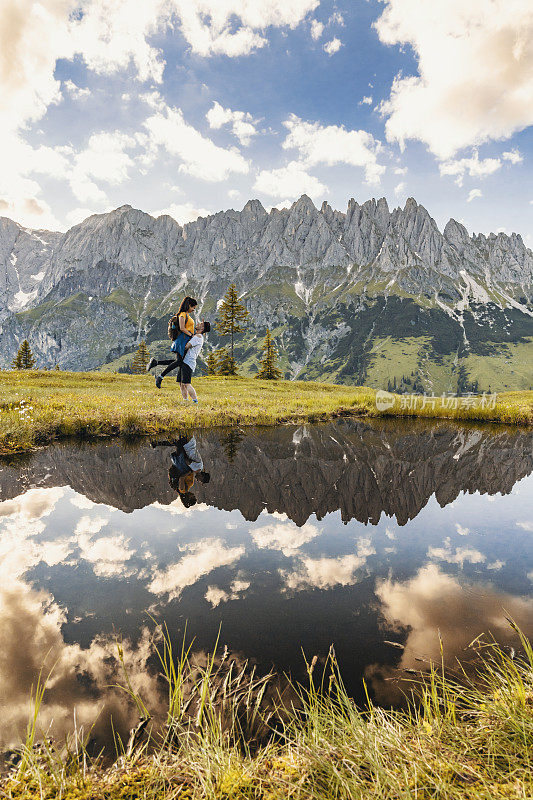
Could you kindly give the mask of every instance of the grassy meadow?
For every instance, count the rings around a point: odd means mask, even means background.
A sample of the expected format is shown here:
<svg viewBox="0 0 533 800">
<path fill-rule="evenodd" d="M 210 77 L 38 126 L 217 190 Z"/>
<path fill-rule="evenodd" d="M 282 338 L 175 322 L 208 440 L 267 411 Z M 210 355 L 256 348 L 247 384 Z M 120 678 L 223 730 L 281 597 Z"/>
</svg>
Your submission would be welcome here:
<svg viewBox="0 0 533 800">
<path fill-rule="evenodd" d="M 323 668 L 314 659 L 307 665 L 308 681 L 305 686 L 290 686 L 290 703 L 279 686 L 273 690 L 274 676 L 260 677 L 223 657 L 210 656 L 203 668 L 192 667 L 187 647 L 175 661 L 167 634 L 158 644 L 159 666 L 169 704 L 159 724 L 155 726 L 142 696 L 134 694 L 126 672 L 124 677 L 125 701 L 135 703 L 141 720 L 126 742 L 117 741 L 117 759 L 112 766 L 87 753 L 88 732 L 75 731 L 67 742 L 54 742 L 39 729 L 39 707 L 46 694 L 46 682 L 37 682 L 25 741 L 11 767 L 0 778 L 0 797 L 16 800 L 332 800 L 524 800 L 533 796 L 533 651 L 523 636 L 520 657 L 477 639 L 478 661 L 476 676 L 450 679 L 437 664 L 410 680 L 418 700 L 397 711 L 375 707 L 369 699 L 366 709 L 358 709 L 346 692 L 332 651 Z"/>
<path fill-rule="evenodd" d="M 432 406 L 401 410 L 399 398 L 387 411 L 378 412 L 373 389 L 313 382 L 265 381 L 240 377 L 205 377 L 194 380 L 200 401 L 198 406 L 182 399 L 179 387 L 171 376 L 165 379 L 161 390 L 156 390 L 152 375 L 139 375 L 29 370 L 0 371 L 0 454 L 18 452 L 68 436 L 91 437 L 118 435 L 152 435 L 173 433 L 187 428 L 240 425 L 270 425 L 289 422 L 320 421 L 343 415 L 390 416 L 416 416 L 495 421 L 513 424 L 533 424 L 533 391 L 509 392 L 499 395 L 494 409 L 484 409 L 474 406 L 452 410 L 438 401 Z"/>
</svg>

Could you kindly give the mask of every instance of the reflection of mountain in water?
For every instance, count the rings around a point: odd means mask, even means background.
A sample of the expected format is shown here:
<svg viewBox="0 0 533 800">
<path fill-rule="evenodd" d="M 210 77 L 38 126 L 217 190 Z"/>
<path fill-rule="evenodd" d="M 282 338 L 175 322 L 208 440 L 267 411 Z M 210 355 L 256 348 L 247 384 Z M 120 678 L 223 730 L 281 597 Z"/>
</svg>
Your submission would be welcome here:
<svg viewBox="0 0 533 800">
<path fill-rule="evenodd" d="M 340 508 L 343 521 L 354 519 L 376 525 L 382 513 L 396 517 L 400 525 L 415 517 L 434 493 L 441 507 L 453 501 L 461 491 L 493 494 L 510 492 L 514 484 L 533 470 L 533 431 L 491 427 L 479 428 L 444 423 L 389 421 L 363 422 L 349 420 L 317 426 L 283 427 L 250 432 L 232 449 L 230 461 L 224 446 L 224 434 L 214 431 L 197 433 L 198 446 L 211 477 L 211 483 L 193 487 L 199 501 L 226 510 L 239 509 L 246 519 L 255 520 L 263 509 L 284 513 L 300 526 L 314 513 L 320 518 Z M 65 444 L 37 452 L 21 467 L 0 468 L 0 499 L 16 496 L 31 486 L 69 486 L 93 500 L 129 512 L 157 501 L 167 504 L 177 497 L 168 483 L 169 448 L 153 449 L 146 444 L 130 450 L 115 442 L 83 446 Z"/>
</svg>

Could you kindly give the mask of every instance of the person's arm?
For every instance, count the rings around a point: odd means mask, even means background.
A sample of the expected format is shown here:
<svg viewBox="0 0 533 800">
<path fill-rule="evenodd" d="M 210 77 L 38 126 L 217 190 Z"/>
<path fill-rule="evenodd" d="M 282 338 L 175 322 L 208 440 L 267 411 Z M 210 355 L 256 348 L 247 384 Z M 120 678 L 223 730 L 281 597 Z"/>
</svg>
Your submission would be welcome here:
<svg viewBox="0 0 533 800">
<path fill-rule="evenodd" d="M 178 319 L 179 319 L 179 327 L 180 331 L 184 333 L 188 336 L 190 337 L 192 335 L 186 329 L 186 327 L 187 315 L 180 315 Z"/>
<path fill-rule="evenodd" d="M 197 334 L 195 334 L 195 336 L 190 339 L 186 344 L 185 347 L 185 351 L 189 350 L 192 346 L 198 343 L 197 338 Z M 195 340 L 196 338 L 196 342 Z"/>
</svg>

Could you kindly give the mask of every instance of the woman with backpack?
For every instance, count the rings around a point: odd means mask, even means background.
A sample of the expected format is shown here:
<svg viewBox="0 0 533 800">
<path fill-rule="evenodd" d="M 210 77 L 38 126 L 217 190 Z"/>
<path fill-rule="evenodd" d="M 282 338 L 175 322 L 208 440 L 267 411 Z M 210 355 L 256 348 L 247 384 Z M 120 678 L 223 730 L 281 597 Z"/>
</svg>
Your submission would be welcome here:
<svg viewBox="0 0 533 800">
<path fill-rule="evenodd" d="M 178 368 L 182 365 L 185 352 L 185 347 L 187 343 L 194 334 L 195 330 L 195 322 L 192 313 L 197 308 L 197 300 L 187 295 L 183 300 L 177 313 L 170 318 L 168 325 L 168 336 L 172 340 L 171 349 L 176 355 L 175 359 L 158 361 L 153 357 L 147 365 L 147 372 L 159 365 L 165 365 L 165 368 L 160 375 L 155 378 L 157 388 L 160 388 L 162 379 L 171 371 Z"/>
</svg>

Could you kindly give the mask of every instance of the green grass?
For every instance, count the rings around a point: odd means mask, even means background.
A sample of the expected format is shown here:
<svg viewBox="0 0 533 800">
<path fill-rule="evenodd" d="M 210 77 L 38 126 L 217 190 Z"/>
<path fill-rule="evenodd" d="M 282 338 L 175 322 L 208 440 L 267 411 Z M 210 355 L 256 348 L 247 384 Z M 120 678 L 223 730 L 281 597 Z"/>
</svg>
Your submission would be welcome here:
<svg viewBox="0 0 533 800">
<path fill-rule="evenodd" d="M 184 428 L 241 425 L 270 425 L 288 422 L 319 421 L 350 414 L 380 416 L 375 404 L 375 391 L 368 388 L 312 382 L 284 381 L 274 382 L 245 378 L 204 377 L 194 380 L 201 404 L 185 403 L 172 375 L 166 379 L 161 390 L 157 391 L 151 375 L 134 376 L 95 372 L 35 371 L 0 371 L 0 453 L 18 452 L 68 436 L 150 435 L 176 432 Z M 533 391 L 500 394 L 495 409 L 481 409 L 476 405 L 465 408 L 451 409 L 439 401 L 432 405 L 403 410 L 399 396 L 386 416 L 415 416 L 494 421 L 516 424 L 533 424 Z"/>
<path fill-rule="evenodd" d="M 143 697 L 133 694 L 126 670 L 124 676 L 124 701 L 137 705 L 142 735 L 130 735 L 129 742 L 117 742 L 117 762 L 111 767 L 89 757 L 81 734 L 64 743 L 50 741 L 38 728 L 39 704 L 46 699 L 46 684 L 39 683 L 40 696 L 34 696 L 26 740 L 21 749 L 18 765 L 0 779 L 0 797 L 24 800 L 142 800 L 332 800 L 525 800 L 533 794 L 533 654 L 530 644 L 521 636 L 522 655 L 513 658 L 490 643 L 479 646 L 477 670 L 452 681 L 439 665 L 431 665 L 425 674 L 412 679 L 417 701 L 400 711 L 377 708 L 369 699 L 366 709 L 357 708 L 346 691 L 332 650 L 321 673 L 315 658 L 307 665 L 308 681 L 305 686 L 285 686 L 281 694 L 271 676 L 259 677 L 249 668 L 238 666 L 226 655 L 211 654 L 202 668 L 191 664 L 189 647 L 184 645 L 175 659 L 168 634 L 162 630 L 157 644 L 161 676 L 168 690 L 166 719 L 154 726 Z"/>
<path fill-rule="evenodd" d="M 183 402 L 179 388 L 172 374 L 165 379 L 161 390 L 155 389 L 153 377 L 149 375 L 134 376 L 103 373 L 60 372 L 61 371 L 3 371 L 0 375 L 0 452 L 15 452 L 67 436 L 151 435 L 178 431 L 183 428 L 237 425 L 268 425 L 285 422 L 320 421 L 340 414 L 371 413 L 374 400 L 374 392 L 363 388 L 285 381 L 275 382 L 241 378 L 199 378 L 194 382 L 200 399 L 199 406 Z"/>
</svg>

